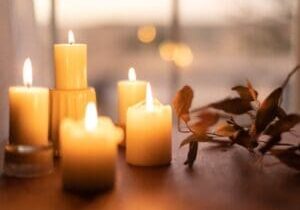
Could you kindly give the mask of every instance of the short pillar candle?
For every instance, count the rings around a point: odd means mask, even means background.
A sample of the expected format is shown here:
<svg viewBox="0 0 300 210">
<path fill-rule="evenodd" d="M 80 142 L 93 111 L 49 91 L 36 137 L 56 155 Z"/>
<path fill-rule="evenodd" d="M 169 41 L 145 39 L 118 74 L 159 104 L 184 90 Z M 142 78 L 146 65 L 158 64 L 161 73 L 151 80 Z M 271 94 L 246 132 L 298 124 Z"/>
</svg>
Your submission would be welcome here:
<svg viewBox="0 0 300 210">
<path fill-rule="evenodd" d="M 115 179 L 117 148 L 117 144 L 123 137 L 123 132 L 121 128 L 115 127 L 110 118 L 106 117 L 98 117 L 95 103 L 89 103 L 87 106 L 85 118 L 83 121 L 75 121 L 70 119 L 66 119 L 62 122 L 60 136 L 61 134 L 63 181 L 64 187 L 69 190 L 93 192 L 110 188 L 113 186 Z"/>
<path fill-rule="evenodd" d="M 137 104 L 129 108 L 127 113 L 126 134 L 126 159 L 129 164 L 140 166 L 156 166 L 169 164 L 171 160 L 172 128 L 172 116 L 171 107 L 168 105 L 163 105 L 157 100 L 153 101 L 150 84 L 147 84 L 147 92 L 146 101 Z"/>
</svg>

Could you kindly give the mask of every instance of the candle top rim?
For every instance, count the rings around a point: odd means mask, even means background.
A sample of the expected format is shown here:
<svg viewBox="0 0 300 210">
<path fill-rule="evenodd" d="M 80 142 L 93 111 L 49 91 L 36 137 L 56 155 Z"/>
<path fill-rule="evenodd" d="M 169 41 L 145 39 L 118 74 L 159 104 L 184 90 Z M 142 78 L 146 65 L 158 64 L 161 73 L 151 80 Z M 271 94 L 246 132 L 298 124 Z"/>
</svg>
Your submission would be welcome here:
<svg viewBox="0 0 300 210">
<path fill-rule="evenodd" d="M 91 91 L 92 90 L 93 92 L 94 88 L 91 86 L 86 87 L 88 88 L 76 89 L 58 89 L 54 87 L 48 89 L 52 92 L 60 92 L 69 93 L 71 94 L 75 92 L 78 93 L 76 92 L 81 92 L 83 93 L 87 91 Z"/>
<path fill-rule="evenodd" d="M 49 91 L 49 88 L 48 87 L 36 86 L 30 86 L 30 87 L 18 85 L 19 86 L 13 86 L 9 87 L 9 90 L 22 91 L 31 91 L 29 90 L 34 91 Z"/>
<path fill-rule="evenodd" d="M 76 132 L 71 132 L 72 134 L 71 135 L 75 138 L 76 136 L 79 137 L 83 135 L 99 135 L 104 138 L 98 139 L 102 142 L 108 141 L 117 145 L 123 138 L 124 136 L 123 130 L 119 127 L 114 124 L 110 117 L 101 115 L 97 117 L 97 123 L 96 128 L 90 131 L 89 131 L 85 128 L 85 124 L 84 119 L 82 120 L 75 120 L 70 118 L 66 118 L 62 120 L 61 127 L 65 130 L 74 130 L 74 126 L 76 128 Z"/>
<path fill-rule="evenodd" d="M 128 109 L 137 109 L 142 110 L 140 109 L 144 110 L 144 109 L 146 110 L 146 100 L 142 100 L 144 101 L 141 101 L 138 103 L 134 105 L 129 107 Z M 160 107 L 167 107 L 171 105 L 167 104 L 162 104 L 157 98 L 153 98 L 153 107 L 154 107 L 153 111 L 154 111 L 158 109 L 155 108 Z M 152 111 L 147 111 L 147 112 L 151 113 Z"/>
<path fill-rule="evenodd" d="M 55 42 L 54 47 L 61 46 L 75 46 L 73 47 L 78 46 L 76 47 L 81 46 L 87 46 L 87 44 L 85 43 L 56 43 Z"/>
<path fill-rule="evenodd" d="M 124 79 L 123 80 L 119 80 L 118 82 L 119 84 L 122 83 L 134 84 L 137 83 L 143 83 L 144 84 L 145 82 L 145 86 L 148 82 L 145 80 L 140 80 L 136 79 L 138 80 L 132 80 L 134 81 L 127 79 L 128 80 Z"/>
</svg>

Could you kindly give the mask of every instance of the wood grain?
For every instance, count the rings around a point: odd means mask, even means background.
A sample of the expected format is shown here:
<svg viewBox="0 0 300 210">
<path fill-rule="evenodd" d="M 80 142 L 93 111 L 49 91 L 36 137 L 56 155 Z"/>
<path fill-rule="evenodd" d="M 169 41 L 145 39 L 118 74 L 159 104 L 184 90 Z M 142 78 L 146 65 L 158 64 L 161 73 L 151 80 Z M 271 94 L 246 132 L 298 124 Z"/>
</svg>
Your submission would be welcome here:
<svg viewBox="0 0 300 210">
<path fill-rule="evenodd" d="M 179 149 L 178 145 L 182 137 L 177 135 L 173 147 L 173 161 L 171 165 L 166 167 L 146 168 L 129 166 L 125 161 L 124 150 L 120 148 L 118 163 L 118 171 L 116 183 L 114 189 L 95 195 L 82 195 L 69 192 L 63 190 L 60 177 L 61 172 L 58 162 L 54 173 L 46 177 L 33 179 L 19 179 L 4 177 L 0 178 L 0 209 L 7 210 L 29 209 L 58 210 L 69 210 L 79 209 L 84 210 L 99 209 L 152 210 L 169 209 L 173 210 L 198 209 L 238 209 L 249 210 L 258 209 L 269 210 L 280 209 L 299 210 L 300 202 L 300 173 L 279 164 L 272 166 L 266 166 L 262 169 L 253 163 L 248 153 L 242 148 L 235 146 L 226 152 L 222 149 L 206 144 L 200 146 L 198 159 L 193 169 L 186 168 L 183 164 L 187 148 Z M 279 161 L 268 157 L 264 160 L 264 164 L 272 164 Z"/>
</svg>

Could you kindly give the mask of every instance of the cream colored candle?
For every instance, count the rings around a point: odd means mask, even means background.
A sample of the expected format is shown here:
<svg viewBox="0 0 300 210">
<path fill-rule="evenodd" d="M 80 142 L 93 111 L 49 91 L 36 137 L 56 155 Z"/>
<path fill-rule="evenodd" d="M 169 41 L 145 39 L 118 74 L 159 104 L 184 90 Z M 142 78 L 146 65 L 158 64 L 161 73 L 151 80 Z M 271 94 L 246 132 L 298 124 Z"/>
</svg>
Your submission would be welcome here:
<svg viewBox="0 0 300 210">
<path fill-rule="evenodd" d="M 126 116 L 128 107 L 129 107 L 145 99 L 146 89 L 147 82 L 138 80 L 136 80 L 136 74 L 134 68 L 130 68 L 128 72 L 128 80 L 125 80 L 118 82 L 118 107 L 119 121 L 119 125 L 124 126 L 125 126 L 126 122 Z"/>
<path fill-rule="evenodd" d="M 115 127 L 110 118 L 106 117 L 97 118 L 97 112 L 95 103 L 88 103 L 84 121 L 76 121 L 69 119 L 64 120 L 61 125 L 60 137 L 62 146 L 62 158 L 63 180 L 64 187 L 68 189 L 80 191 L 96 191 L 112 187 L 115 179 L 115 170 L 117 151 L 117 144 L 123 137 L 123 132 L 121 128 Z"/>
<path fill-rule="evenodd" d="M 82 89 L 87 87 L 87 44 L 75 44 L 75 39 L 72 31 L 69 31 L 68 38 L 68 44 L 54 44 L 54 50 L 55 66 L 56 72 L 55 76 L 56 86 L 57 89 Z"/>
<path fill-rule="evenodd" d="M 150 85 L 147 85 L 147 94 L 146 101 L 141 102 L 129 108 L 127 113 L 126 134 L 126 159 L 129 164 L 141 166 L 156 166 L 169 164 L 171 160 L 172 118 L 172 113 L 170 105 L 163 105 L 157 100 L 153 101 Z"/>
<path fill-rule="evenodd" d="M 32 68 L 30 59 L 26 59 L 24 64 L 23 73 L 23 80 L 25 86 L 15 87 L 9 87 L 9 106 L 10 110 L 9 113 L 10 117 L 9 130 L 9 139 L 11 144 L 36 145 L 44 145 L 48 144 L 48 133 L 49 111 L 49 92 L 47 88 L 31 87 L 32 83 Z"/>
</svg>

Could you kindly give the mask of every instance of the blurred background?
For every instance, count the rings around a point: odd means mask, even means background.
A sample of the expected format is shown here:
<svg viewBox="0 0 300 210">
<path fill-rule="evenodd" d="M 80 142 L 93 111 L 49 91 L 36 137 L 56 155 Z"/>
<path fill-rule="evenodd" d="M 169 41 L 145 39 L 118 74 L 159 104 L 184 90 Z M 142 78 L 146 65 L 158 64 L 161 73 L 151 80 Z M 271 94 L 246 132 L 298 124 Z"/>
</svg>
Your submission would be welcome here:
<svg viewBox="0 0 300 210">
<path fill-rule="evenodd" d="M 53 43 L 60 43 L 67 42 L 67 30 L 73 30 L 77 42 L 88 43 L 88 74 L 89 84 L 96 88 L 100 112 L 116 119 L 117 111 L 116 84 L 118 80 L 126 79 L 128 69 L 133 66 L 136 70 L 138 79 L 149 80 L 152 84 L 154 95 L 164 103 L 170 103 L 177 89 L 188 83 L 195 91 L 195 97 L 194 106 L 199 106 L 222 98 L 232 94 L 230 88 L 234 85 L 244 83 L 246 79 L 251 80 L 253 84 L 259 91 L 261 98 L 265 97 L 270 91 L 282 82 L 286 75 L 297 62 L 297 0 L 254 0 L 250 1 L 238 0 L 113 0 L 26 0 L 1 0 L 0 7 L 0 40 L 3 45 L 0 49 L 1 95 L 0 110 L 1 117 L 0 124 L 1 132 L 0 136 L 7 136 L 8 113 L 7 87 L 13 85 L 22 83 L 21 73 L 24 60 L 28 55 L 32 58 L 34 79 L 34 85 L 40 85 L 52 87 L 54 83 L 53 54 Z M 285 107 L 292 111 L 297 109 L 296 100 L 299 96 L 295 86 L 297 82 L 293 81 L 290 85 L 285 95 Z"/>
</svg>

